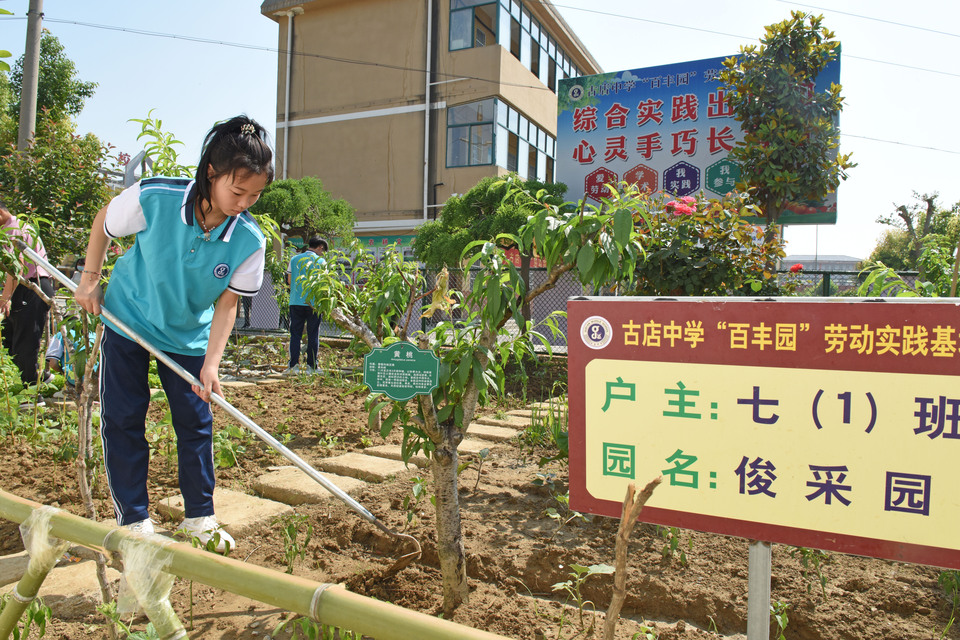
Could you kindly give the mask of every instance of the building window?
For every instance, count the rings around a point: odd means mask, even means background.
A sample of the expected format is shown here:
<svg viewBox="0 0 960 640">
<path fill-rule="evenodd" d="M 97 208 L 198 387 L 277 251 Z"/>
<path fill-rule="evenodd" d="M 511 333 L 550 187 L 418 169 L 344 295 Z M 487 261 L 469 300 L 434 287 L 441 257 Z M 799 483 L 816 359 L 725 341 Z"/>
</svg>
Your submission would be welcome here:
<svg viewBox="0 0 960 640">
<path fill-rule="evenodd" d="M 505 132 L 508 139 L 508 145 L 506 163 L 506 170 L 513 172 L 518 172 L 519 137 L 516 133 L 510 132 Z"/>
<path fill-rule="evenodd" d="M 518 60 L 521 59 L 521 27 L 519 22 L 515 19 L 511 21 L 511 28 L 510 51 Z"/>
<path fill-rule="evenodd" d="M 486 46 L 497 42 L 496 27 L 496 19 L 497 5 L 487 0 L 452 0 L 451 4 L 450 25 L 450 50 L 456 50 Z"/>
<path fill-rule="evenodd" d="M 495 100 L 491 98 L 485 100 L 449 108 L 447 112 L 447 167 L 457 167 L 493 164 Z"/>
</svg>

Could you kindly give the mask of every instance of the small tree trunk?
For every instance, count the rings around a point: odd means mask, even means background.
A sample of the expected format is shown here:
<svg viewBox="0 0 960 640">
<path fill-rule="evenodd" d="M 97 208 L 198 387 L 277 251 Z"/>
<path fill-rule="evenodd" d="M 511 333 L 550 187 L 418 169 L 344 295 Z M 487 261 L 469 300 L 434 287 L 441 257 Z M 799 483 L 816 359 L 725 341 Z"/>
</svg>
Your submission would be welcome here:
<svg viewBox="0 0 960 640">
<path fill-rule="evenodd" d="M 635 496 L 635 487 L 633 483 L 629 484 L 622 510 L 621 520 L 616 538 L 615 549 L 615 571 L 613 595 L 605 617 L 604 632 L 603 636 L 604 640 L 614 640 L 619 613 L 626 598 L 626 574 L 629 539 L 640 513 L 656 487 L 661 483 L 662 477 L 658 476 L 645 487 L 639 496 Z"/>
<path fill-rule="evenodd" d="M 431 456 L 431 466 L 436 494 L 437 548 L 442 577 L 443 599 L 443 613 L 448 620 L 460 604 L 468 601 L 469 596 L 465 555 L 459 506 L 458 481 L 457 477 L 459 433 L 453 426 L 444 428 L 444 440 L 435 450 Z"/>
<path fill-rule="evenodd" d="M 775 205 L 771 202 L 767 202 L 764 212 L 766 219 L 766 223 L 764 239 L 764 243 L 768 245 L 774 241 L 778 234 L 777 227 L 782 210 L 781 207 Z M 766 267 L 771 273 L 775 273 L 777 268 L 776 259 L 773 255 L 769 255 Z"/>
<path fill-rule="evenodd" d="M 531 255 L 527 253 L 520 254 L 520 270 L 521 278 L 525 285 L 524 300 L 521 311 L 523 318 L 519 319 L 520 329 L 524 331 L 524 321 L 528 320 L 532 320 L 530 301 L 528 295 L 530 291 L 530 271 Z"/>
</svg>

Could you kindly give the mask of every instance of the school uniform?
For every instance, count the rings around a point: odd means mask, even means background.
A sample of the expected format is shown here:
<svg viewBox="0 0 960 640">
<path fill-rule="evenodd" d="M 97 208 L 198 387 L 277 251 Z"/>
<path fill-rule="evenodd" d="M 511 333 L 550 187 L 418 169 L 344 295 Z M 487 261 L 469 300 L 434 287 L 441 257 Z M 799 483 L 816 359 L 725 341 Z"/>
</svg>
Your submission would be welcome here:
<svg viewBox="0 0 960 640">
<path fill-rule="evenodd" d="M 322 266 L 326 261 L 311 249 L 292 257 L 290 263 L 288 271 L 290 275 L 291 287 L 289 305 L 290 329 L 290 360 L 289 365 L 291 369 L 297 366 L 299 362 L 302 335 L 305 324 L 307 331 L 306 359 L 308 366 L 312 369 L 316 369 L 319 346 L 319 330 L 321 317 L 309 304 L 306 297 L 306 292 L 300 278 L 315 266 Z"/>
<path fill-rule="evenodd" d="M 143 180 L 116 196 L 107 207 L 104 229 L 109 239 L 135 235 L 134 245 L 116 261 L 102 305 L 151 344 L 198 378 L 203 364 L 216 300 L 227 289 L 241 296 L 255 294 L 262 283 L 265 237 L 247 212 L 227 219 L 207 235 L 196 223 L 194 213 L 195 192 L 193 180 L 157 177 Z M 149 402 L 148 374 L 149 353 L 104 317 L 106 327 L 101 347 L 100 377 L 101 431 L 108 482 L 120 526 L 148 519 L 147 478 L 149 451 L 145 438 L 145 418 Z M 213 515 L 214 465 L 212 447 L 212 416 L 209 405 L 193 392 L 189 383 L 158 361 L 158 374 L 167 396 L 178 441 L 179 481 L 185 504 L 185 518 Z"/>
</svg>

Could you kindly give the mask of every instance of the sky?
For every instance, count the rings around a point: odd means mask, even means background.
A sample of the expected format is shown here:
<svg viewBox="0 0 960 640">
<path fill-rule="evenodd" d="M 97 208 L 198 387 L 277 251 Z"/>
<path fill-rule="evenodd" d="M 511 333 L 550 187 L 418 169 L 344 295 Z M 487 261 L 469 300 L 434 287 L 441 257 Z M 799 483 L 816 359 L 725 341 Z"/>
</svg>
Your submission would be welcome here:
<svg viewBox="0 0 960 640">
<path fill-rule="evenodd" d="M 875 220 L 893 213 L 896 205 L 916 203 L 912 193 L 940 193 L 939 203 L 949 205 L 960 201 L 960 134 L 956 105 L 960 103 L 960 71 L 952 61 L 960 60 L 960 4 L 943 0 L 917 0 L 907 3 L 884 0 L 815 0 L 813 5 L 781 0 L 689 0 L 669 3 L 635 0 L 555 0 L 556 7 L 606 73 L 735 54 L 742 45 L 757 44 L 765 26 L 788 18 L 792 9 L 820 14 L 842 43 L 841 80 L 846 104 L 840 120 L 842 153 L 852 152 L 856 165 L 838 191 L 837 225 L 790 225 L 785 230 L 788 254 L 868 256 L 886 228 Z M 131 156 L 141 149 L 140 125 L 129 120 L 152 115 L 183 142 L 181 160 L 195 165 L 203 136 L 214 122 L 243 112 L 259 121 L 274 135 L 276 122 L 278 24 L 259 13 L 260 0 L 166 0 L 160 2 L 44 0 L 44 26 L 61 40 L 81 79 L 99 84 L 77 121 L 80 133 L 91 132 Z M 0 6 L 16 14 L 0 18 L 0 48 L 12 52 L 11 65 L 24 53 L 27 0 L 0 0 Z"/>
</svg>

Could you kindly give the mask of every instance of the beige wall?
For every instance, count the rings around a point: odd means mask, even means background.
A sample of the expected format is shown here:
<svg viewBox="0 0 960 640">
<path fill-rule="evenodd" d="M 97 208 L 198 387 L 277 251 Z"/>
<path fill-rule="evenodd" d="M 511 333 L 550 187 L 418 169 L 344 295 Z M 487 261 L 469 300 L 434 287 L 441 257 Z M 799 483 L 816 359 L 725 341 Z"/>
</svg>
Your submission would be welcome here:
<svg viewBox="0 0 960 640">
<path fill-rule="evenodd" d="M 309 175 L 316 175 L 335 197 L 347 199 L 356 210 L 359 220 L 374 218 L 422 216 L 423 118 L 422 112 L 403 114 L 291 128 L 290 169 L 302 168 Z"/>
<path fill-rule="evenodd" d="M 423 70 L 425 59 L 425 10 L 423 0 L 352 0 L 317 9 L 310 3 L 304 5 L 305 13 L 295 19 L 294 50 L 305 55 L 294 56 L 291 107 L 294 118 L 299 118 L 419 102 L 423 102 L 424 88 Z M 371 65 L 334 61 L 329 57 L 376 63 Z M 388 68 L 384 65 L 409 69 Z"/>
</svg>

